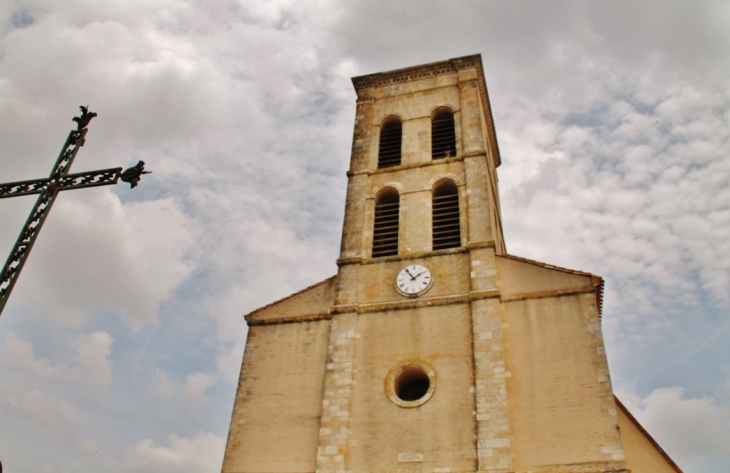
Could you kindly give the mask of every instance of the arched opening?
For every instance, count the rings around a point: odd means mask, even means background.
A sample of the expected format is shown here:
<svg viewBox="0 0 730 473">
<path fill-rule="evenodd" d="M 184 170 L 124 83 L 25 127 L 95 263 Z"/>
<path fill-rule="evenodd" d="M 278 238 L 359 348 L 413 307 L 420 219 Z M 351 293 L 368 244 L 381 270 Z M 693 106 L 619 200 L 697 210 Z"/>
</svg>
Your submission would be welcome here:
<svg viewBox="0 0 730 473">
<path fill-rule="evenodd" d="M 376 200 L 373 233 L 372 257 L 379 257 L 397 255 L 398 251 L 399 227 L 399 194 L 395 189 L 390 188 L 381 191 Z"/>
<path fill-rule="evenodd" d="M 388 117 L 385 121 L 381 128 L 379 145 L 378 168 L 396 166 L 401 164 L 402 130 L 402 123 L 398 117 Z"/>
<path fill-rule="evenodd" d="M 455 126 L 453 114 L 449 109 L 442 109 L 434 114 L 432 121 L 432 132 L 431 136 L 432 158 L 437 159 L 456 156 L 456 143 Z"/>
<path fill-rule="evenodd" d="M 432 246 L 433 250 L 460 247 L 461 245 L 459 200 L 458 187 L 451 181 L 446 181 L 441 183 L 435 187 L 433 191 L 432 210 Z"/>
</svg>

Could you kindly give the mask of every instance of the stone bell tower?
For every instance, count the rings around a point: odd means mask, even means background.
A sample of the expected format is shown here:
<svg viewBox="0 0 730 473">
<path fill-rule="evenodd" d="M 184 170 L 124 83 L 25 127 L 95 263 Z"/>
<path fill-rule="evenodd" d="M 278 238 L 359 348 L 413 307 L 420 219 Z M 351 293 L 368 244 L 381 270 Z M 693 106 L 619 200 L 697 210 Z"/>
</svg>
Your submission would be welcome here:
<svg viewBox="0 0 730 473">
<path fill-rule="evenodd" d="M 338 274 L 245 316 L 250 327 L 223 465 L 224 473 L 413 471 L 417 472 L 673 472 L 680 471 L 615 398 L 611 386 L 600 327 L 602 284 L 600 277 L 507 255 L 502 233 L 496 169 L 500 160 L 480 55 L 353 78 L 358 99 Z"/>
</svg>

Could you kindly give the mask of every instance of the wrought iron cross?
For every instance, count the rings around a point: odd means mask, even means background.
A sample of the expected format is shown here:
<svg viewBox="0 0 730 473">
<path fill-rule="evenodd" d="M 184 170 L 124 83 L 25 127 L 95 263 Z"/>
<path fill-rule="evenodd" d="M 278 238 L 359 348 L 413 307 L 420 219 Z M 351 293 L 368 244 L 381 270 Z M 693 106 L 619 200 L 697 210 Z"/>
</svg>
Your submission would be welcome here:
<svg viewBox="0 0 730 473">
<path fill-rule="evenodd" d="M 88 108 L 81 106 L 81 117 L 74 117 L 73 120 L 77 122 L 78 128 L 70 132 L 53 168 L 48 178 L 0 184 L 0 199 L 35 194 L 40 194 L 0 274 L 0 316 L 6 303 L 42 227 L 57 196 L 58 192 L 66 190 L 117 184 L 119 179 L 136 187 L 142 174 L 150 173 L 144 170 L 144 162 L 139 161 L 137 165 L 122 172 L 122 168 L 113 168 L 69 174 L 70 168 L 80 148 L 84 145 L 88 123 L 98 114 L 88 112 Z"/>
</svg>

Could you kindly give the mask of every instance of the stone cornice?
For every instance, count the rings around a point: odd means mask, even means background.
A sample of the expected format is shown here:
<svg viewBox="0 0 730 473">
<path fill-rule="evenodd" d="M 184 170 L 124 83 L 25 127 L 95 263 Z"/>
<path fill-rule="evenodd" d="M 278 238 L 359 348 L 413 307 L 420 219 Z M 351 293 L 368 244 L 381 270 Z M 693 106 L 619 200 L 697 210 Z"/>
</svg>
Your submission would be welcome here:
<svg viewBox="0 0 730 473">
<path fill-rule="evenodd" d="M 312 322 L 331 319 L 331 314 L 327 313 L 316 313 L 314 314 L 310 314 L 286 317 L 282 317 L 256 320 L 247 320 L 247 324 L 250 326 L 276 325 L 283 324 L 295 323 Z"/>
</svg>

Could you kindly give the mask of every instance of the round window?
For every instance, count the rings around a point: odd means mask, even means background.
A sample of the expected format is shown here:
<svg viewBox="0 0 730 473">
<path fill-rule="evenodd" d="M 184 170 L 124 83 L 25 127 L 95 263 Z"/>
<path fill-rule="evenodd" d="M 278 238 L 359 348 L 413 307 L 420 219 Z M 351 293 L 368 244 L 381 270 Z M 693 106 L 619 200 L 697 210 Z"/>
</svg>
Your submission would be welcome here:
<svg viewBox="0 0 730 473">
<path fill-rule="evenodd" d="M 392 368 L 389 372 L 385 382 L 385 389 L 388 396 L 394 403 L 402 407 L 416 407 L 421 405 L 428 401 L 432 395 L 435 387 L 435 373 L 432 367 L 428 364 L 420 360 L 418 361 L 408 361 L 400 363 Z"/>
</svg>

